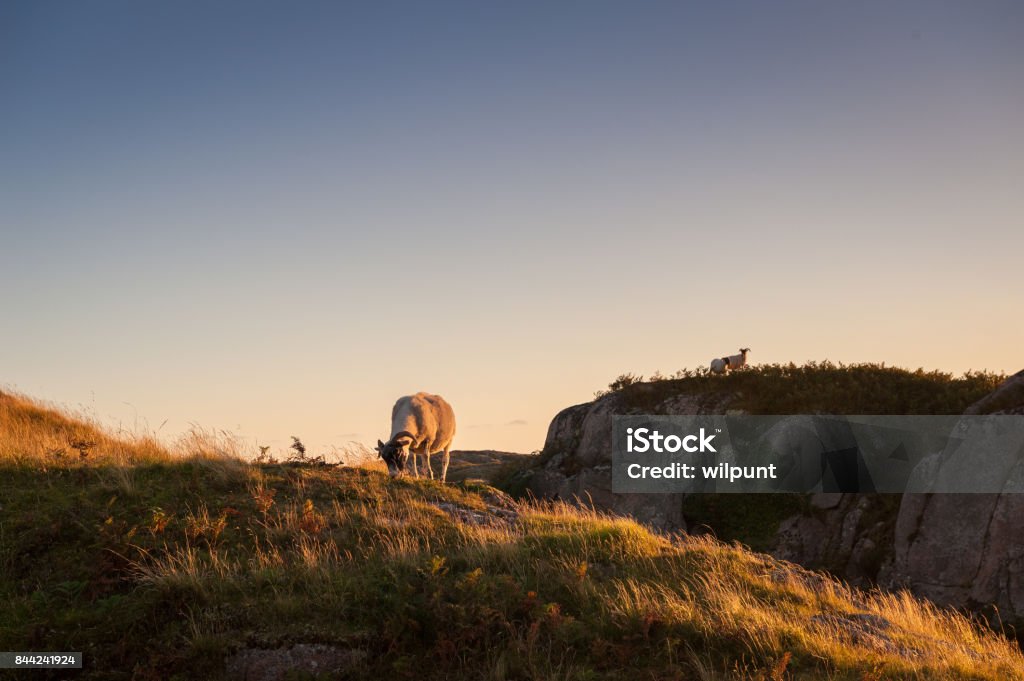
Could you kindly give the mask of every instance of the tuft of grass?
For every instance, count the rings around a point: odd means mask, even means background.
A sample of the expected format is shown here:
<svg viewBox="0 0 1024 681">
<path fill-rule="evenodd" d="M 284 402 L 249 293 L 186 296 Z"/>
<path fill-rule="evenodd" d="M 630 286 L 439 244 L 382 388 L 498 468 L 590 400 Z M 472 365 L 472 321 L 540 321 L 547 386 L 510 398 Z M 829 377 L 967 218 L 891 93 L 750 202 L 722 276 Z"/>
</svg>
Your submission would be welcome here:
<svg viewBox="0 0 1024 681">
<path fill-rule="evenodd" d="M 83 650 L 86 659 L 81 679 L 218 679 L 230 677 L 244 651 L 285 651 L 296 644 L 315 645 L 345 660 L 344 667 L 320 670 L 329 678 L 504 679 L 903 679 L 907 678 L 1024 679 L 1024 658 L 1012 641 L 955 612 L 938 608 L 908 595 L 858 591 L 825 576 L 707 537 L 665 537 L 630 520 L 558 503 L 510 503 L 479 482 L 443 485 L 431 480 L 391 480 L 377 469 L 244 463 L 227 455 L 227 444 L 199 437 L 194 451 L 137 450 L 95 430 L 96 451 L 87 458 L 46 456 L 53 429 L 85 429 L 88 425 L 49 410 L 20 445 L 6 437 L 0 468 L 0 650 Z M 5 414 L 19 424 L 29 417 L 9 402 Z M 124 469 L 131 483 L 118 482 L 117 468 Z M 61 678 L 43 670 L 38 678 Z"/>
</svg>

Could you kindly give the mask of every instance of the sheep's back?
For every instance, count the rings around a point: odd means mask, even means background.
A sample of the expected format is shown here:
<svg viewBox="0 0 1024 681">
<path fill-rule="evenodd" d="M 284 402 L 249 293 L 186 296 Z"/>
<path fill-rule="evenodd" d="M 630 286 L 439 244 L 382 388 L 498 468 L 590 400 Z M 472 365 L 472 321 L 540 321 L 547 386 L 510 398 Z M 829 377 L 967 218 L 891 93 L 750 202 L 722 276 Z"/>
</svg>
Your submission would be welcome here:
<svg viewBox="0 0 1024 681">
<path fill-rule="evenodd" d="M 413 395 L 402 397 L 394 405 L 392 417 L 392 437 L 404 431 L 412 433 L 417 443 L 417 451 L 428 447 L 431 453 L 447 447 L 454 437 L 456 428 L 454 412 L 450 404 L 439 395 L 420 392 Z"/>
</svg>

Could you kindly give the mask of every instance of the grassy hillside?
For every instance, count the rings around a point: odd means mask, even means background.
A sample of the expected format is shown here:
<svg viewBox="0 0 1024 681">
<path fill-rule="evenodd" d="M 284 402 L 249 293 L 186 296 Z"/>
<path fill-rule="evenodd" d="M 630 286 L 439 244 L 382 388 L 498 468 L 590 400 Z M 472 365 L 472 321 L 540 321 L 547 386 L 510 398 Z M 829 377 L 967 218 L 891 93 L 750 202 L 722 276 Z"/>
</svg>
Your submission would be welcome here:
<svg viewBox="0 0 1024 681">
<path fill-rule="evenodd" d="M 885 679 L 908 678 L 1024 679 L 1024 656 L 1002 636 L 908 596 L 856 592 L 820 575 L 714 540 L 656 536 L 635 523 L 562 506 L 517 504 L 482 484 L 390 480 L 379 470 L 311 465 L 245 464 L 214 439 L 194 437 L 169 452 L 152 441 L 122 442 L 90 426 L 17 397 L 1 395 L 0 408 L 0 650 L 83 650 L 86 668 L 75 679 L 218 679 L 234 674 L 267 679 L 287 661 L 302 665 L 317 661 L 320 676 L 296 671 L 290 678 L 541 679 L 785 679 Z M 81 454 L 68 440 L 82 437 L 96 443 Z M 32 678 L 65 678 L 60 673 L 32 672 Z"/>
</svg>

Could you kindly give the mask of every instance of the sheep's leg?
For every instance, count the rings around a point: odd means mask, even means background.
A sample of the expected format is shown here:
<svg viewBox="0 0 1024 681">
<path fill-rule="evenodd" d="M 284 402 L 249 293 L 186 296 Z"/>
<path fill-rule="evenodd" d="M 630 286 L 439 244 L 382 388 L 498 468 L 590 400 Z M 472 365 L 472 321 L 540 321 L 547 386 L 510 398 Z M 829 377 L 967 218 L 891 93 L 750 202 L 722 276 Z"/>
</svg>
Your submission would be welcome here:
<svg viewBox="0 0 1024 681">
<path fill-rule="evenodd" d="M 443 451 L 444 454 L 440 479 L 442 483 L 446 482 L 446 476 L 450 461 L 450 444 L 446 445 Z"/>
<path fill-rule="evenodd" d="M 411 473 L 412 477 L 417 478 L 419 477 L 417 466 L 417 454 L 410 446 L 409 452 L 409 456 L 408 458 L 411 463 Z"/>
<path fill-rule="evenodd" d="M 423 464 L 426 471 L 425 476 L 429 474 L 430 479 L 434 479 L 434 474 L 430 462 L 430 448 L 426 447 L 423 452 L 424 460 Z"/>
</svg>

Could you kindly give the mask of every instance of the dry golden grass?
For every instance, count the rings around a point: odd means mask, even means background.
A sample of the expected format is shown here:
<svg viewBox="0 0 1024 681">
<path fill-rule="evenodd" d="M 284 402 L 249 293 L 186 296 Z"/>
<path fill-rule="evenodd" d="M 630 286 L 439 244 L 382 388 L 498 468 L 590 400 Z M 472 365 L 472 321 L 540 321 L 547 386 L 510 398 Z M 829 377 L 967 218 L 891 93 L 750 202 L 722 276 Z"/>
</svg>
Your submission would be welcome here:
<svg viewBox="0 0 1024 681">
<path fill-rule="evenodd" d="M 102 428 L 83 415 L 66 413 L 62 410 L 10 392 L 0 392 L 0 463 L 42 465 L 59 461 L 63 465 L 72 465 L 77 462 L 102 460 L 108 462 L 127 464 L 165 459 L 170 453 L 152 437 L 138 437 L 130 440 L 113 437 Z"/>
<path fill-rule="evenodd" d="M 72 467 L 85 465 L 110 468 L 111 483 L 127 491 L 132 488 L 130 467 L 147 464 L 170 463 L 188 460 L 204 467 L 208 474 L 225 479 L 248 473 L 249 466 L 242 457 L 242 446 L 234 436 L 224 431 L 214 431 L 193 427 L 169 447 L 150 435 L 122 434 L 115 436 L 86 415 L 73 413 L 18 394 L 0 391 L 0 464 L 44 468 L 48 466 Z"/>
</svg>

